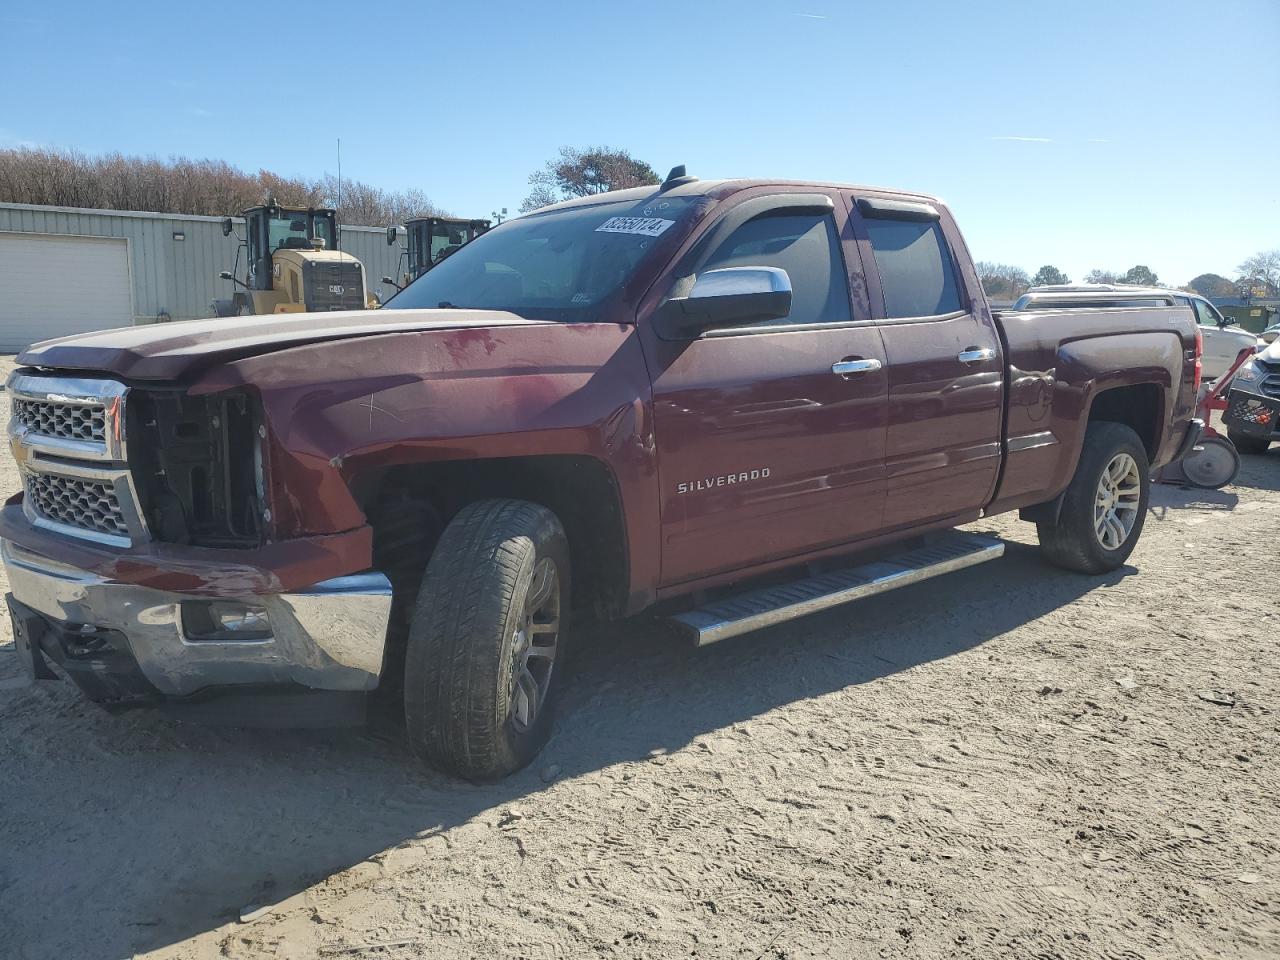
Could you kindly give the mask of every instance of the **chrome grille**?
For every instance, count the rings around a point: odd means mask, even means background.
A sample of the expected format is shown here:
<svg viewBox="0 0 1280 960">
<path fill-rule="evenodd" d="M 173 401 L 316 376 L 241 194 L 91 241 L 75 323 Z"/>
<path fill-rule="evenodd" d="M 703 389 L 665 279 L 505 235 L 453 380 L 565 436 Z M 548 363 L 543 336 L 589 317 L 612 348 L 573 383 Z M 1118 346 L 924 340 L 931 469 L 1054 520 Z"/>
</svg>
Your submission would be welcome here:
<svg viewBox="0 0 1280 960">
<path fill-rule="evenodd" d="M 106 412 L 104 404 L 84 404 L 50 400 L 15 398 L 13 402 L 13 418 L 33 433 L 72 441 L 106 443 Z"/>
<path fill-rule="evenodd" d="M 36 514 L 56 523 L 112 536 L 130 537 L 129 527 L 112 484 L 56 474 L 29 473 L 25 477 L 25 494 Z"/>
<path fill-rule="evenodd" d="M 23 509 L 32 525 L 122 548 L 149 539 L 129 470 L 125 427 L 128 386 L 115 380 L 67 377 L 19 369 L 7 381 L 13 412 L 9 425 L 10 444 L 18 460 L 24 488 Z"/>
</svg>

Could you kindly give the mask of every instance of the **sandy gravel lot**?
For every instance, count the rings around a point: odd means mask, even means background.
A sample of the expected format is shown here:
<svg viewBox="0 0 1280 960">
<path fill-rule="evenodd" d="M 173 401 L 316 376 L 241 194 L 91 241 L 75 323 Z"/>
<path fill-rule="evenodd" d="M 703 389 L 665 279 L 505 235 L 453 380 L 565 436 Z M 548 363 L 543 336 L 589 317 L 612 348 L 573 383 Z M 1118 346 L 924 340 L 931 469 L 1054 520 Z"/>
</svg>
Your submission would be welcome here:
<svg viewBox="0 0 1280 960">
<path fill-rule="evenodd" d="M 1280 604 L 1280 447 L 1248 460 L 1238 484 L 1218 493 L 1158 487 L 1143 540 L 1127 569 L 1099 580 L 1066 574 L 1038 561 L 1032 529 L 1006 517 L 973 525 L 1010 539 L 1003 561 L 698 652 L 642 621 L 588 631 L 556 736 L 536 767 L 495 786 L 474 787 L 419 770 L 393 734 L 236 732 L 177 725 L 146 713 L 109 717 L 60 684 L 29 685 L 19 674 L 6 626 L 0 644 L 0 955 L 9 958 L 470 958 L 1251 957 L 1280 957 Z M 0 492 L 17 488 L 10 459 L 1 458 Z M 256 922 L 240 923 L 242 907 L 275 904 Z"/>
</svg>

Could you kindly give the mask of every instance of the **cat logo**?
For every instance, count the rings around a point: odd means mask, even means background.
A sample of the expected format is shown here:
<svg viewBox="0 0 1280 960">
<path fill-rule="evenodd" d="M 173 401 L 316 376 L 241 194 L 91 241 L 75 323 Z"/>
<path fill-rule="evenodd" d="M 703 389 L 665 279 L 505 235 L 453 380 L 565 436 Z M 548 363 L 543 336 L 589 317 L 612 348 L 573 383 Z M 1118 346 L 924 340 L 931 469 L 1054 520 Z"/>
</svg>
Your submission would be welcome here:
<svg viewBox="0 0 1280 960">
<path fill-rule="evenodd" d="M 340 284 L 330 284 L 328 289 L 330 293 L 337 295 L 342 295 L 345 291 L 345 287 Z"/>
</svg>

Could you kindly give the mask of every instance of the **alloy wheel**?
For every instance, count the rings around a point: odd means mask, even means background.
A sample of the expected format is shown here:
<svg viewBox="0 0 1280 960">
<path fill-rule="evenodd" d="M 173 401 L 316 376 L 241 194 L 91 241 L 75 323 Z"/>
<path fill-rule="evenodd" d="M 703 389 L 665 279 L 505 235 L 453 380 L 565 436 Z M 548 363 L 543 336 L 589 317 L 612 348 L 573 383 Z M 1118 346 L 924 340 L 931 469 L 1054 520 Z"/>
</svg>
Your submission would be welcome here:
<svg viewBox="0 0 1280 960">
<path fill-rule="evenodd" d="M 1141 475 L 1136 461 L 1130 454 L 1122 452 L 1115 455 L 1104 469 L 1100 478 L 1095 499 L 1094 522 L 1096 538 L 1105 550 L 1117 550 L 1124 544 L 1132 531 L 1137 518 L 1141 500 Z"/>
<path fill-rule="evenodd" d="M 517 731 L 523 732 L 532 726 L 545 702 L 555 664 L 560 631 L 560 583 L 556 567 L 552 559 L 544 557 L 537 562 L 526 594 L 522 612 L 513 636 L 509 699 L 511 720 Z"/>
</svg>

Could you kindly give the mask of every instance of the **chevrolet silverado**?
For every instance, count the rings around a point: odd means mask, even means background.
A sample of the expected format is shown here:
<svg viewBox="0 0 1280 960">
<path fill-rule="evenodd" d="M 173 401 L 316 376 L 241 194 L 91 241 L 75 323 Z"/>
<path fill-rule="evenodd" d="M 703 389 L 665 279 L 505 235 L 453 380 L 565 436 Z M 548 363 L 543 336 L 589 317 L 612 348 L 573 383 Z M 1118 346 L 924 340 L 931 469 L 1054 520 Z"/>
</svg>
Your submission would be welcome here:
<svg viewBox="0 0 1280 960">
<path fill-rule="evenodd" d="M 380 310 L 232 318 L 113 330 L 40 343 L 23 352 L 9 384 L 11 445 L 24 485 L 0 513 L 18 653 L 35 678 L 68 677 L 109 709 L 151 704 L 199 715 L 227 703 L 245 719 L 256 705 L 274 722 L 300 721 L 317 702 L 336 717 L 373 695 L 399 704 L 413 748 L 429 764 L 471 779 L 497 778 L 528 763 L 548 738 L 574 616 L 623 617 L 653 607 L 699 645 L 999 557 L 1002 543 L 951 528 L 1013 509 L 1036 525 L 1045 558 L 1060 567 L 1093 575 L 1125 564 L 1142 531 L 1151 471 L 1194 445 L 1201 346 L 1191 311 L 1174 305 L 992 313 L 949 208 L 928 195 L 876 188 L 765 180 L 698 180 L 677 167 L 663 184 L 564 201 L 494 228 L 424 274 Z"/>
</svg>

